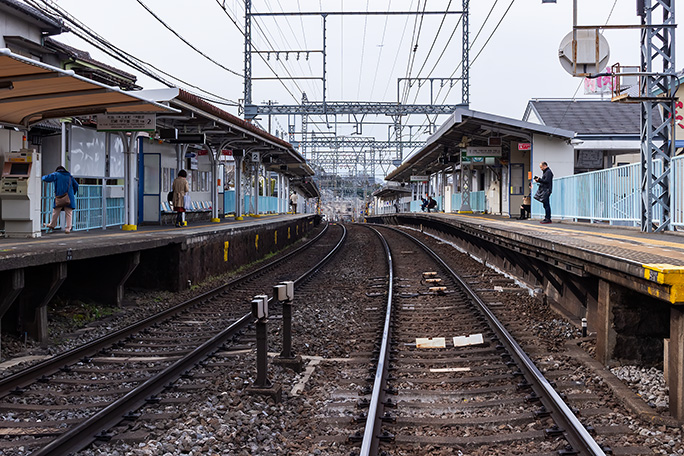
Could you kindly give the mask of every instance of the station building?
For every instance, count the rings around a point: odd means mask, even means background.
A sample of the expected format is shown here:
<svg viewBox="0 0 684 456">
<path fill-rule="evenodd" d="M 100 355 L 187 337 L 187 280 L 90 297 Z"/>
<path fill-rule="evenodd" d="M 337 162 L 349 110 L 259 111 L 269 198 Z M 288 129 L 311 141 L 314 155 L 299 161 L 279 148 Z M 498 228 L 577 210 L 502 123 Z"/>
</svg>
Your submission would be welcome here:
<svg viewBox="0 0 684 456">
<path fill-rule="evenodd" d="M 572 175 L 574 171 L 574 153 L 573 142 L 575 132 L 461 108 L 454 112 L 427 141 L 423 148 L 407 158 L 401 165 L 387 176 L 386 180 L 398 184 L 401 190 L 392 193 L 392 187 L 388 187 L 388 192 L 377 194 L 376 208 L 383 212 L 388 210 L 384 199 L 398 199 L 398 206 L 413 212 L 420 211 L 421 198 L 430 195 L 438 202 L 437 210 L 444 212 L 457 212 L 462 210 L 462 186 L 467 185 L 470 195 L 470 210 L 508 216 L 517 214 L 524 195 L 529 194 L 531 178 L 539 173 L 538 164 L 542 161 L 547 161 L 556 176 Z M 405 189 L 410 189 L 411 195 L 403 195 Z M 389 210 L 396 211 L 393 205 Z"/>
<path fill-rule="evenodd" d="M 74 230 L 118 228 L 133 229 L 140 224 L 163 224 L 172 218 L 172 209 L 166 200 L 172 181 L 179 169 L 187 169 L 193 202 L 188 217 L 217 221 L 224 217 L 288 212 L 291 208 L 291 194 L 299 202 L 297 212 L 314 212 L 319 192 L 312 179 L 313 171 L 290 144 L 182 90 L 172 89 L 141 91 L 134 76 L 92 59 L 89 54 L 60 43 L 51 37 L 63 31 L 62 24 L 25 4 L 11 0 L 1 0 L 0 11 L 3 19 L 0 40 L 3 64 L 0 76 L 0 98 L 3 104 L 0 115 L 0 154 L 5 167 L 0 200 L 0 229 L 6 236 L 37 237 L 49 219 L 54 192 L 51 186 L 40 182 L 40 176 L 53 171 L 59 165 L 66 167 L 81 185 L 74 216 Z M 132 117 L 140 125 L 131 125 Z"/>
</svg>

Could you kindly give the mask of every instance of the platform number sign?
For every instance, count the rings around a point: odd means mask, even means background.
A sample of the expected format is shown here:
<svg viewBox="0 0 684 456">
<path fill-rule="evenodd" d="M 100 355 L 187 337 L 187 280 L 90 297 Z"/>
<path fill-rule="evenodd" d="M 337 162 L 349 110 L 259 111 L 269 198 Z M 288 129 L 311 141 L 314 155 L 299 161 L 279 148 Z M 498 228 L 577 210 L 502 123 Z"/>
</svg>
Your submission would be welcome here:
<svg viewBox="0 0 684 456">
<path fill-rule="evenodd" d="M 126 132 L 143 131 L 154 132 L 156 128 L 156 114 L 99 114 L 97 117 L 97 131 L 121 131 Z"/>
<path fill-rule="evenodd" d="M 251 161 L 254 162 L 259 162 L 260 160 L 260 156 L 259 152 L 251 152 Z"/>
</svg>

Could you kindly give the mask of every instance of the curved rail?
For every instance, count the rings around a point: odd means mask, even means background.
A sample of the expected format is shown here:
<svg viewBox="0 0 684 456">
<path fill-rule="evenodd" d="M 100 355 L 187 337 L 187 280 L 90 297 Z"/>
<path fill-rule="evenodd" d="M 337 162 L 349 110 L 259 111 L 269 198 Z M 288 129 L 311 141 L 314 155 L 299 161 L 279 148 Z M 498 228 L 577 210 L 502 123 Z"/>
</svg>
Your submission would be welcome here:
<svg viewBox="0 0 684 456">
<path fill-rule="evenodd" d="M 67 351 L 4 378 L 0 379 L 0 398 L 7 396 L 13 389 L 23 387 L 42 376 L 52 374 L 64 366 L 74 363 L 99 351 L 110 346 L 115 342 L 138 332 L 143 329 L 163 320 L 196 304 L 201 301 L 212 297 L 229 288 L 251 279 L 269 269 L 283 262 L 312 245 L 326 233 L 329 225 L 326 224 L 319 234 L 308 242 L 277 259 L 243 276 L 235 278 L 222 285 L 175 306 L 94 340 L 83 345 Z"/>
<path fill-rule="evenodd" d="M 74 427 L 54 440 L 50 444 L 31 454 L 35 456 L 59 456 L 71 454 L 84 448 L 94 441 L 100 433 L 124 420 L 127 413 L 131 413 L 145 403 L 146 399 L 163 390 L 171 382 L 175 381 L 184 373 L 217 350 L 234 335 L 255 319 L 250 312 L 221 332 L 156 375 L 132 390 L 124 396 L 100 411 L 85 421 Z M 340 240 L 326 257 L 321 260 L 306 273 L 296 281 L 295 288 L 318 271 L 334 254 L 338 252 L 346 239 L 347 231 L 343 225 L 343 233 Z"/>
<path fill-rule="evenodd" d="M 385 239 L 379 231 L 374 228 L 368 227 L 377 234 L 381 241 L 385 250 L 389 273 L 388 278 L 388 295 L 382 339 L 374 381 L 364 433 L 359 456 L 369 456 L 377 453 L 379 445 L 379 433 L 382 422 L 382 411 L 379 406 L 385 394 L 385 389 L 388 371 L 389 346 L 391 334 L 391 326 L 393 291 L 393 262 L 391 252 Z"/>
<path fill-rule="evenodd" d="M 497 334 L 501 341 L 512 351 L 512 355 L 524 371 L 526 377 L 541 398 L 542 402 L 553 413 L 553 418 L 557 425 L 564 429 L 566 439 L 573 449 L 581 454 L 596 456 L 605 456 L 603 449 L 593 438 L 528 356 L 484 302 L 457 273 L 450 268 L 436 253 L 418 239 L 396 228 L 384 226 L 406 236 L 422 248 L 455 279 L 487 318 L 493 331 Z"/>
</svg>

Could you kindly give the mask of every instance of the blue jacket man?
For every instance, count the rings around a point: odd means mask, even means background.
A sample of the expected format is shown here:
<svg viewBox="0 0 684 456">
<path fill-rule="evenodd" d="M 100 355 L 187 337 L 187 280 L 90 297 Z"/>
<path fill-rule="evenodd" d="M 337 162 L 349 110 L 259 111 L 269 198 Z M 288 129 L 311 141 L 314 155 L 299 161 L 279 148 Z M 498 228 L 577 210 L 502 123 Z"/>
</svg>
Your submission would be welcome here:
<svg viewBox="0 0 684 456">
<path fill-rule="evenodd" d="M 539 166 L 543 173 L 541 177 L 535 177 L 534 179 L 539 185 L 538 191 L 535 195 L 535 199 L 542 202 L 545 212 L 545 218 L 539 223 L 546 224 L 552 223 L 551 216 L 550 197 L 553 187 L 553 174 L 546 162 L 541 162 Z"/>
<path fill-rule="evenodd" d="M 64 210 L 66 214 L 65 229 L 66 234 L 70 233 L 72 229 L 72 213 L 76 206 L 76 200 L 75 196 L 78 191 L 79 184 L 63 166 L 58 166 L 55 172 L 42 177 L 42 181 L 47 182 L 55 182 L 54 186 L 56 199 L 54 204 L 51 222 L 47 225 L 48 233 L 52 232 L 55 228 L 57 224 L 60 212 Z M 69 203 L 65 202 L 64 195 L 68 196 Z"/>
</svg>

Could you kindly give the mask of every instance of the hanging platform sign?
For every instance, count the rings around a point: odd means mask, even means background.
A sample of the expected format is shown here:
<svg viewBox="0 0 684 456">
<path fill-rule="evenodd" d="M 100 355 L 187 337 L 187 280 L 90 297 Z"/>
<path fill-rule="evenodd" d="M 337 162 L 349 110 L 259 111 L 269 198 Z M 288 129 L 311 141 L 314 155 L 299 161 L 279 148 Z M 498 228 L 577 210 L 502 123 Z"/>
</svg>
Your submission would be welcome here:
<svg viewBox="0 0 684 456">
<path fill-rule="evenodd" d="M 143 131 L 154 132 L 156 128 L 156 114 L 97 114 L 97 131 Z"/>
<path fill-rule="evenodd" d="M 429 177 L 430 176 L 424 175 L 411 175 L 410 177 L 410 181 L 413 182 L 423 182 L 428 181 Z"/>
<path fill-rule="evenodd" d="M 477 146 L 469 146 L 466 150 L 466 157 L 502 157 L 502 147 Z"/>
</svg>

